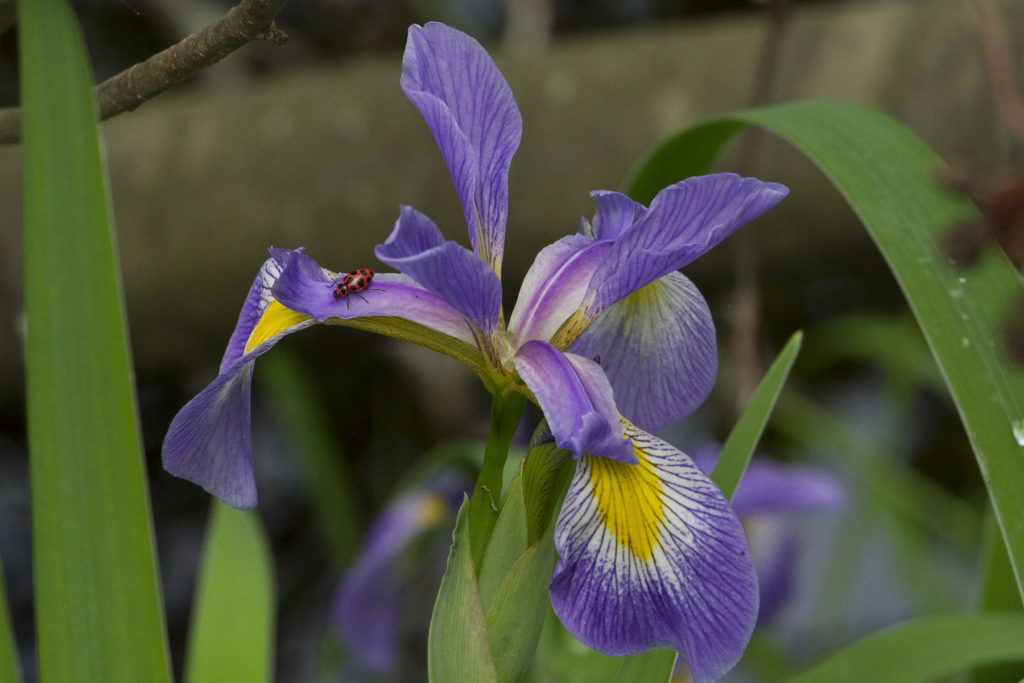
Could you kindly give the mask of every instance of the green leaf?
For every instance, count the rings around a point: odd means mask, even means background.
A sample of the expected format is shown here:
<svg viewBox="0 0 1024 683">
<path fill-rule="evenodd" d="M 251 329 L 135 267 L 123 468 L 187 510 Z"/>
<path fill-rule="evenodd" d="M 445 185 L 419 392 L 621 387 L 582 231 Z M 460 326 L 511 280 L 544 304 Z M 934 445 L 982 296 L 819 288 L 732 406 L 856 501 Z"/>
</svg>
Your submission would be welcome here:
<svg viewBox="0 0 1024 683">
<path fill-rule="evenodd" d="M 477 681 L 484 683 L 498 680 L 485 623 L 484 613 L 480 601 L 474 563 L 471 553 L 467 518 L 469 503 L 467 499 L 460 508 L 457 518 L 447 568 L 441 584 L 431 619 L 428 641 L 428 671 L 430 680 L 439 683 L 450 681 Z"/>
<path fill-rule="evenodd" d="M 555 564 L 555 554 L 553 542 L 554 514 L 574 471 L 574 462 L 570 454 L 549 443 L 530 448 L 520 470 L 511 482 L 482 563 L 479 579 L 480 600 L 486 615 L 486 623 L 498 677 L 502 681 L 521 680 L 531 666 L 549 606 L 547 590 Z"/>
<path fill-rule="evenodd" d="M 91 76 L 82 37 L 68 4 L 64 0 L 28 1 L 19 2 L 19 54 L 23 134 L 24 214 L 27 398 L 39 668 L 42 681 L 159 681 L 171 679 L 142 451 L 116 251 L 109 213 L 106 178 L 97 135 Z"/>
<path fill-rule="evenodd" d="M 980 577 L 981 583 L 978 599 L 978 607 L 982 610 L 1015 610 L 1020 614 L 1021 607 L 1017 597 L 1016 586 L 1004 545 L 989 510 L 986 520 L 981 547 L 981 567 Z M 1016 662 L 984 666 L 975 670 L 971 677 L 971 683 L 1000 683 L 1004 681 L 1017 681 L 1024 680 L 1024 656 L 1020 656 Z"/>
<path fill-rule="evenodd" d="M 18 683 L 22 680 L 20 669 L 16 640 L 12 625 L 6 594 L 6 589 L 2 567 L 0 565 L 0 681 L 7 681 L 11 683 Z"/>
<path fill-rule="evenodd" d="M 486 621 L 499 681 L 516 681 L 522 679 L 533 661 L 549 604 L 547 588 L 552 576 L 556 558 L 553 543 L 549 535 L 529 548 L 507 569 L 486 613 Z"/>
<path fill-rule="evenodd" d="M 258 517 L 254 511 L 235 510 L 214 500 L 212 506 L 192 617 L 185 679 L 191 683 L 217 683 L 228 680 L 249 681 L 272 681 L 274 666 L 275 595 L 273 564 L 267 541 Z"/>
<path fill-rule="evenodd" d="M 678 653 L 670 650 L 658 649 L 646 653 L 625 658 L 615 679 L 615 683 L 630 683 L 634 681 L 667 681 L 671 679 Z"/>
<path fill-rule="evenodd" d="M 1021 280 L 1002 254 L 992 253 L 968 270 L 951 267 L 939 246 L 944 235 L 959 221 L 978 217 L 968 201 L 944 191 L 936 181 L 943 164 L 912 132 L 882 114 L 854 104 L 835 101 L 807 101 L 742 112 L 683 132 L 661 145 L 632 177 L 627 189 L 635 198 L 686 176 L 706 172 L 709 146 L 723 145 L 742 123 L 760 126 L 787 140 L 811 159 L 833 183 L 860 218 L 897 279 L 935 357 L 959 411 L 975 453 L 1007 548 L 1019 592 L 1024 598 L 1024 499 L 1019 490 L 1024 474 L 1024 370 L 1008 361 L 1000 344 L 1005 314 L 1021 294 Z"/>
<path fill-rule="evenodd" d="M 731 500 L 765 427 L 801 347 L 803 333 L 795 332 L 775 360 L 751 397 L 741 416 L 727 438 L 711 475 L 712 480 L 719 486 L 725 496 Z"/>
<path fill-rule="evenodd" d="M 1024 616 L 1017 614 L 982 613 L 968 616 L 947 616 L 924 619 L 873 634 L 834 654 L 805 672 L 791 679 L 791 683 L 861 683 L 868 680 L 874 683 L 911 683 L 929 680 L 976 665 L 1024 657 Z"/>
<path fill-rule="evenodd" d="M 556 443 L 551 442 L 540 445 L 533 445 L 529 450 L 523 465 L 522 480 L 524 502 L 528 517 L 528 543 L 532 545 L 548 533 L 552 526 L 574 472 L 576 464 L 570 453 L 557 447 Z M 547 429 L 546 422 L 542 422 L 537 432 Z"/>
<path fill-rule="evenodd" d="M 522 490 L 522 477 L 520 472 L 512 480 L 493 529 L 491 538 L 482 560 L 478 581 L 481 605 L 485 612 L 489 612 L 491 602 L 508 570 L 527 551 L 527 509 Z"/>
</svg>

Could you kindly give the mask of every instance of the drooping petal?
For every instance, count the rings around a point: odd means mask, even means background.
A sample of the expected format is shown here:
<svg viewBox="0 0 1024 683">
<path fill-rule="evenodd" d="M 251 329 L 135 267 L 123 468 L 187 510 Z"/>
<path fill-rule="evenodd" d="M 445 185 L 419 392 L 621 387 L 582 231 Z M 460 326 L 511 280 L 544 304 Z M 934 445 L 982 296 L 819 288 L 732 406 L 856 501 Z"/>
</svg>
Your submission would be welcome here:
<svg viewBox="0 0 1024 683">
<path fill-rule="evenodd" d="M 592 318 L 619 300 L 661 277 L 684 266 L 705 253 L 740 227 L 776 205 L 789 192 L 785 186 L 730 174 L 716 174 L 689 178 L 662 190 L 653 200 L 649 210 L 616 241 L 595 273 L 588 296 L 587 312 Z"/>
<path fill-rule="evenodd" d="M 595 270 L 610 247 L 610 243 L 597 241 L 584 235 L 572 235 L 563 238 L 541 250 L 524 279 L 516 305 L 510 317 L 509 330 L 513 337 L 513 343 L 517 346 L 534 339 L 549 340 L 565 319 L 580 307 L 585 293 Z"/>
<path fill-rule="evenodd" d="M 706 301 L 691 281 L 680 273 L 672 272 L 613 305 L 596 318 L 570 349 L 573 353 L 598 359 L 614 390 L 616 404 L 623 415 L 645 430 L 657 430 L 677 422 L 701 404 L 712 388 L 717 370 L 717 355 L 715 330 Z"/>
<path fill-rule="evenodd" d="M 611 655 L 630 655 L 663 646 L 686 654 L 696 683 L 716 679 L 734 666 L 749 640 L 758 612 L 757 579 L 742 526 L 723 495 L 686 455 L 659 439 L 627 424 L 626 434 L 631 438 L 640 463 L 633 465 L 591 455 L 580 459 L 556 525 L 555 543 L 559 558 L 550 587 L 553 607 L 566 628 L 585 644 Z"/>
<path fill-rule="evenodd" d="M 380 260 L 406 274 L 460 313 L 485 333 L 492 333 L 498 329 L 501 315 L 501 283 L 494 271 L 470 251 L 453 241 L 445 241 L 436 225 L 425 215 L 408 206 L 403 206 L 393 231 L 384 243 L 376 247 L 375 253 Z"/>
<path fill-rule="evenodd" d="M 403 63 L 402 88 L 424 117 L 436 140 L 445 159 L 461 200 L 473 248 L 480 257 L 500 273 L 508 204 L 507 180 L 510 163 L 521 139 L 522 120 L 510 88 L 490 56 L 474 38 L 442 24 L 432 22 L 422 26 L 414 25 L 410 27 Z"/>
<path fill-rule="evenodd" d="M 396 317 L 406 319 L 470 344 L 475 344 L 473 333 L 462 314 L 406 275 L 391 273 L 379 273 L 375 275 L 369 287 L 344 297 L 335 296 L 332 284 L 337 280 L 331 272 L 325 270 L 311 257 L 299 252 L 289 252 L 281 257 L 284 270 L 273 286 L 273 297 L 287 307 L 323 322 L 331 318 L 346 320 L 365 317 Z"/>
<path fill-rule="evenodd" d="M 637 460 L 628 440 L 624 438 L 624 432 L 608 381 L 598 364 L 583 357 L 564 353 L 544 341 L 530 341 L 519 348 L 514 360 L 517 371 L 538 400 L 559 447 L 572 451 L 576 458 L 582 458 L 588 451 L 631 463 Z"/>
<path fill-rule="evenodd" d="M 257 497 L 252 465 L 250 392 L 253 362 L 286 335 L 317 323 L 310 317 L 287 308 L 272 298 L 271 290 L 282 269 L 279 258 L 289 252 L 276 249 L 276 254 L 264 264 L 251 289 L 230 342 L 218 377 L 179 411 L 172 421 L 163 443 L 162 454 L 164 467 L 169 473 L 192 481 L 232 507 L 246 509 L 256 506 Z"/>
<path fill-rule="evenodd" d="M 647 208 L 622 193 L 611 191 L 599 191 L 590 192 L 596 204 L 595 216 L 592 225 L 594 237 L 600 240 L 616 240 L 642 218 L 647 212 Z"/>
</svg>

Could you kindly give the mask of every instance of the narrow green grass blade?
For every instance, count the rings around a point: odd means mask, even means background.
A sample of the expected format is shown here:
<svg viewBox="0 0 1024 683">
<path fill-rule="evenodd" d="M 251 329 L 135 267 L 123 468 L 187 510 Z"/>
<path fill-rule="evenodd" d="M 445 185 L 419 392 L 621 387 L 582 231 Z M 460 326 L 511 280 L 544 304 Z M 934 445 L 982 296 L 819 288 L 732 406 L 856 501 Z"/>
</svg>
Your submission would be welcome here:
<svg viewBox="0 0 1024 683">
<path fill-rule="evenodd" d="M 275 594 L 273 564 L 268 544 L 256 512 L 236 510 L 215 501 L 212 507 L 192 618 L 185 678 L 190 683 L 219 683 L 223 681 L 272 681 L 274 666 Z"/>
<path fill-rule="evenodd" d="M 22 680 L 18 656 L 18 651 L 9 610 L 2 567 L 0 565 L 0 681 L 6 681 L 12 683 L 18 683 Z"/>
<path fill-rule="evenodd" d="M 68 4 L 62 0 L 19 2 L 19 56 L 23 120 L 24 218 L 27 396 L 39 669 L 43 681 L 169 681 L 169 664 L 121 288 L 91 89 L 92 80 L 82 38 Z"/>
<path fill-rule="evenodd" d="M 800 349 L 803 335 L 799 331 L 793 334 L 775 360 L 751 397 L 741 416 L 727 438 L 711 475 L 712 480 L 717 484 L 727 498 L 732 498 L 766 425 Z"/>
<path fill-rule="evenodd" d="M 805 672 L 791 679 L 790 683 L 911 683 L 933 680 L 937 677 L 959 671 L 975 665 L 1024 657 L 1024 616 L 1014 614 L 982 613 L 968 616 L 948 616 L 925 619 L 875 633 L 834 654 Z"/>
<path fill-rule="evenodd" d="M 1008 308 L 1023 295 L 1019 276 L 1001 254 L 991 254 L 967 271 L 951 267 L 940 248 L 941 239 L 959 220 L 975 218 L 978 214 L 967 201 L 943 191 L 936 181 L 943 164 L 912 132 L 882 114 L 860 106 L 838 101 L 807 101 L 748 111 L 695 127 L 668 140 L 640 167 L 626 187 L 633 196 L 708 169 L 707 142 L 723 144 L 742 122 L 757 125 L 777 134 L 798 148 L 828 176 L 859 217 L 892 269 L 922 330 L 955 401 L 975 453 L 1007 548 L 1019 592 L 1024 598 L 1024 495 L 1020 495 L 1024 474 L 1024 369 L 1009 363 L 1000 342 Z M 687 149 L 695 145 L 702 153 L 688 158 Z"/>
</svg>

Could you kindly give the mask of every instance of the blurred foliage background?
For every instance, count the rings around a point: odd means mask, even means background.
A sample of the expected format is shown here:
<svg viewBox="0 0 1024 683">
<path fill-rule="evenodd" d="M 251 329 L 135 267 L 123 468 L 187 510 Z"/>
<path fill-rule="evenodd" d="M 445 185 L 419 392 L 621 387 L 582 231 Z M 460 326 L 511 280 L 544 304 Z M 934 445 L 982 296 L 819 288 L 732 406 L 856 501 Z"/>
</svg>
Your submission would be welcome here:
<svg viewBox="0 0 1024 683">
<path fill-rule="evenodd" d="M 208 498 L 199 488 L 163 473 L 159 448 L 172 415 L 213 377 L 246 291 L 269 246 L 304 247 L 330 269 L 379 268 L 371 248 L 386 238 L 402 203 L 431 215 L 451 239 L 463 239 L 461 209 L 433 140 L 400 90 L 401 52 L 408 24 L 440 19 L 472 33 L 492 49 L 524 113 L 524 139 L 510 175 L 511 208 L 504 279 L 510 298 L 536 252 L 593 213 L 588 190 L 617 188 L 634 163 L 658 140 L 688 124 L 762 101 L 832 96 L 871 105 L 907 124 L 976 187 L 1019 169 L 1020 151 L 995 112 L 973 16 L 960 0 L 824 0 L 763 5 L 742 0 L 291 0 L 275 22 L 290 37 L 285 47 L 253 42 L 174 91 L 103 124 L 135 362 L 175 668 L 179 672 Z M 793 192 L 781 207 L 746 230 L 755 261 L 728 242 L 686 271 L 706 295 L 719 326 L 722 371 L 712 398 L 693 418 L 664 435 L 681 448 L 728 433 L 742 384 L 734 374 L 736 283 L 753 277 L 760 295 L 760 318 L 747 362 L 763 367 L 795 329 L 806 329 L 805 346 L 762 448 L 766 456 L 812 464 L 834 474 L 849 492 L 844 510 L 798 521 L 806 536 L 793 601 L 748 656 L 764 671 L 808 664 L 838 645 L 907 616 L 968 607 L 974 599 L 976 544 L 984 525 L 984 491 L 957 416 L 889 271 L 850 211 L 811 165 L 777 141 L 745 137 L 721 168 L 788 184 Z M 424 456 L 454 458 L 437 444 L 454 437 L 482 437 L 487 427 L 487 402 L 472 376 L 448 358 L 348 329 L 317 327 L 285 340 L 257 366 L 253 425 L 261 516 L 270 536 L 277 569 L 279 610 L 277 667 L 281 680 L 315 680 L 318 652 L 336 650 L 325 636 L 330 596 L 373 516 L 398 490 L 430 475 Z M 0 276 L 0 538 L 0 550 L 27 680 L 33 680 L 31 575 L 21 342 L 20 152 L 11 144 L 0 153 Z M 76 3 L 99 82 L 210 23 L 232 5 L 214 0 L 92 0 Z M 0 106 L 17 104 L 16 28 L 0 34 Z M 999 1 L 1018 73 L 1024 72 L 1024 4 Z M 395 676 L 419 680 L 415 664 Z M 773 40 L 771 71 L 763 66 Z"/>
</svg>

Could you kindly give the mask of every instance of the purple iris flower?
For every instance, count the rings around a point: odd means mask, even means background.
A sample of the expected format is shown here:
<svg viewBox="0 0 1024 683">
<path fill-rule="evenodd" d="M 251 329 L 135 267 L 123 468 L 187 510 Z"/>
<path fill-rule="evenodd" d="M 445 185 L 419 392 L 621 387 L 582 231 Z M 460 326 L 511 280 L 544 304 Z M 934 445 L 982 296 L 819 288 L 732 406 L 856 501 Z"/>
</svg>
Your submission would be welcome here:
<svg viewBox="0 0 1024 683">
<path fill-rule="evenodd" d="M 444 571 L 447 543 L 422 542 L 433 532 L 448 531 L 437 535 L 436 541 L 450 540 L 450 529 L 464 496 L 461 476 L 446 472 L 437 476 L 425 486 L 405 492 L 389 503 L 372 525 L 359 555 L 344 574 L 333 600 L 330 619 L 350 661 L 346 672 L 348 678 L 378 678 L 395 672 L 401 657 L 399 650 L 407 630 L 427 632 L 430 609 L 422 610 L 425 620 L 418 624 L 409 603 L 409 597 L 433 598 Z"/>
<path fill-rule="evenodd" d="M 610 655 L 629 655 L 662 646 L 685 652 L 698 682 L 715 678 L 734 666 L 750 637 L 758 607 L 756 578 L 743 529 L 723 495 L 685 454 L 646 432 L 678 421 L 703 401 L 713 384 L 717 363 L 714 328 L 707 304 L 691 281 L 676 271 L 779 202 L 789 191 L 783 186 L 728 174 L 693 177 L 662 189 L 647 208 L 616 192 L 596 191 L 594 220 L 582 221 L 578 231 L 541 250 L 528 272 L 507 323 L 502 311 L 501 269 L 508 207 L 508 169 L 521 137 L 522 121 L 509 86 L 485 50 L 474 39 L 441 23 L 411 26 L 403 63 L 402 88 L 424 117 L 442 152 L 462 203 L 471 249 L 446 239 L 428 216 L 404 206 L 389 238 L 375 249 L 378 259 L 400 272 L 379 274 L 360 291 L 338 291 L 346 276 L 325 269 L 301 250 L 273 249 L 253 284 L 216 379 L 176 415 L 163 445 L 166 470 L 195 482 L 230 505 L 249 508 L 256 504 L 249 429 L 251 364 L 283 336 L 316 323 L 343 324 L 411 341 L 454 357 L 470 367 L 494 396 L 519 391 L 541 407 L 557 444 L 575 456 L 578 467 L 556 524 L 555 545 L 560 556 L 550 588 L 554 609 L 568 629 L 583 642 Z"/>
</svg>

